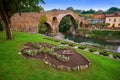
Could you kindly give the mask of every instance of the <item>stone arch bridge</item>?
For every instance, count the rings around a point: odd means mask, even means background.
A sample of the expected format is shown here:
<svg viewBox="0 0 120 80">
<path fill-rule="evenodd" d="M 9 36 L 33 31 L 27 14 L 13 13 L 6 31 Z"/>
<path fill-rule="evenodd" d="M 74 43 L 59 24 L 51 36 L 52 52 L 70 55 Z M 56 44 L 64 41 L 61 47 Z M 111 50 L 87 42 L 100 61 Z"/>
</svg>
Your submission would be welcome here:
<svg viewBox="0 0 120 80">
<path fill-rule="evenodd" d="M 74 23 L 75 19 L 78 23 L 78 28 L 81 26 L 83 26 L 85 22 L 83 18 L 79 16 L 75 13 L 71 11 L 64 10 L 62 11 L 56 11 L 40 12 L 39 13 L 37 12 L 21 13 L 21 15 L 18 13 L 17 13 L 12 16 L 10 22 L 11 20 L 11 29 L 13 30 L 25 32 L 36 33 L 38 33 L 38 28 L 39 22 L 41 18 L 42 15 L 45 15 L 47 19 L 48 20 L 44 23 L 49 27 L 48 30 L 49 28 L 51 32 L 56 33 L 59 31 L 59 26 L 60 22 L 65 16 L 69 16 L 72 22 L 73 23 Z M 73 28 L 74 25 L 73 24 L 71 25 L 72 27 L 70 28 Z"/>
</svg>

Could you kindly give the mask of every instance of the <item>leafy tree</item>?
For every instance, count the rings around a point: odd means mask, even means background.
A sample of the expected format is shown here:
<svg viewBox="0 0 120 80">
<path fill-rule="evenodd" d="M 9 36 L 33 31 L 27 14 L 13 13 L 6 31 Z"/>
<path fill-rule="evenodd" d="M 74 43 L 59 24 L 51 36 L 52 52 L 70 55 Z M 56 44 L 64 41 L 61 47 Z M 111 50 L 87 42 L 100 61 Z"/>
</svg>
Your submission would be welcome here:
<svg viewBox="0 0 120 80">
<path fill-rule="evenodd" d="M 109 13 L 120 12 L 120 8 L 114 7 L 112 7 L 108 9 L 106 13 Z"/>
<path fill-rule="evenodd" d="M 77 10 L 79 9 L 75 10 L 75 13 L 80 14 L 81 14 L 82 10 Z"/>
<path fill-rule="evenodd" d="M 30 6 L 25 6 L 27 7 L 22 7 L 22 12 L 35 12 L 40 11 L 44 11 L 43 7 L 41 6 L 36 6 L 36 9 L 34 9 L 34 8 Z"/>
<path fill-rule="evenodd" d="M 65 32 L 69 32 L 70 30 L 71 24 L 71 20 L 70 22 L 69 16 L 68 18 L 67 16 L 63 18 L 60 23 L 59 27 L 59 31 L 65 33 Z"/>
<path fill-rule="evenodd" d="M 84 10 L 83 9 L 82 14 L 91 14 L 95 13 L 95 10 L 91 9 L 86 11 Z"/>
<path fill-rule="evenodd" d="M 46 24 L 45 23 L 47 20 L 46 15 L 41 15 L 39 23 L 39 33 L 43 33 L 47 32 L 48 29 Z"/>
<path fill-rule="evenodd" d="M 74 11 L 74 8 L 73 7 L 69 7 L 65 10 L 69 10 Z"/>
<path fill-rule="evenodd" d="M 33 8 L 37 10 L 39 10 L 38 7 L 39 2 L 40 3 L 44 3 L 44 1 L 42 0 L 0 0 L 0 16 L 1 16 L 3 21 L 5 25 L 6 35 L 6 39 L 10 39 L 8 40 L 12 39 L 12 33 L 10 27 L 10 18 L 14 13 L 19 12 L 20 13 L 21 12 L 23 8 L 29 7 Z"/>
<path fill-rule="evenodd" d="M 45 23 L 44 23 L 40 25 L 39 28 L 39 33 L 42 33 L 43 34 L 47 32 L 48 28 Z"/>
</svg>

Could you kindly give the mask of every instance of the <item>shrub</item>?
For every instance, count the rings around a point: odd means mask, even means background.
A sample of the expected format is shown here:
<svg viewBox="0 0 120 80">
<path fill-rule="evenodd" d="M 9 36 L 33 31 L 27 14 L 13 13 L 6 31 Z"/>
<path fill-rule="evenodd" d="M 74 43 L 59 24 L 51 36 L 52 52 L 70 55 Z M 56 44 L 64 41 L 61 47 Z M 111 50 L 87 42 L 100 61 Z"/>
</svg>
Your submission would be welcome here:
<svg viewBox="0 0 120 80">
<path fill-rule="evenodd" d="M 44 23 L 48 20 L 47 19 L 46 15 L 41 15 L 40 17 L 39 26 L 38 24 L 39 28 L 39 33 L 43 33 L 47 32 L 48 28 L 46 24 Z"/>
<path fill-rule="evenodd" d="M 61 44 L 68 44 L 64 41 L 62 41 Z"/>
<path fill-rule="evenodd" d="M 120 54 L 116 53 L 114 53 L 113 56 L 115 59 L 118 58 L 120 59 Z"/>
<path fill-rule="evenodd" d="M 51 53 L 51 49 L 50 48 L 46 48 L 42 47 L 37 51 L 40 53 L 52 54 Z"/>
<path fill-rule="evenodd" d="M 94 48 L 90 48 L 89 51 L 91 52 L 95 52 L 97 50 Z"/>
<path fill-rule="evenodd" d="M 109 53 L 106 51 L 100 51 L 100 54 L 104 56 L 109 56 Z"/>
<path fill-rule="evenodd" d="M 78 49 L 85 49 L 87 47 L 83 46 L 78 46 Z"/>
<path fill-rule="evenodd" d="M 25 51 L 24 49 L 24 53 L 28 54 L 29 55 L 33 56 L 37 54 L 37 50 L 30 50 L 26 49 Z"/>
<path fill-rule="evenodd" d="M 65 46 L 57 46 L 53 48 L 55 49 L 53 50 L 57 50 L 70 48 L 71 47 Z"/>
<path fill-rule="evenodd" d="M 24 54 L 25 53 L 32 56 L 37 55 L 35 54 L 40 53 L 50 55 L 56 58 L 61 61 L 65 61 L 63 62 L 68 61 L 69 61 L 70 58 L 63 55 L 58 54 L 54 52 L 55 50 L 62 49 L 67 49 L 67 47 L 63 46 L 58 46 L 51 49 L 52 48 L 47 48 L 43 47 L 40 45 L 38 44 L 40 43 L 32 43 L 32 45 L 38 49 L 34 50 L 27 50 L 29 49 L 24 50 Z"/>
<path fill-rule="evenodd" d="M 35 48 L 39 49 L 43 46 L 39 45 L 39 43 L 33 42 L 32 42 L 32 44 Z"/>
<path fill-rule="evenodd" d="M 72 47 L 76 45 L 73 43 L 69 43 L 68 41 L 68 45 Z"/>
<path fill-rule="evenodd" d="M 115 54 L 114 52 L 113 56 L 116 60 L 117 57 L 116 52 Z"/>
<path fill-rule="evenodd" d="M 120 54 L 118 53 L 116 53 L 117 58 L 119 58 L 120 60 Z"/>
</svg>

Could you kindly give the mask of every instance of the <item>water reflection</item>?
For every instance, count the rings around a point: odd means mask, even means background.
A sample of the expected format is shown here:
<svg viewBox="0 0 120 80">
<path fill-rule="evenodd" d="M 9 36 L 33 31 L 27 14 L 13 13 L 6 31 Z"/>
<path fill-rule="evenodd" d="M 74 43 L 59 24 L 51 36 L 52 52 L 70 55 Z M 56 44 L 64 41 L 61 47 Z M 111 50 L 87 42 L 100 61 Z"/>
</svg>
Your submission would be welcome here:
<svg viewBox="0 0 120 80">
<path fill-rule="evenodd" d="M 103 48 L 108 50 L 114 52 L 120 53 L 120 45 L 118 44 L 114 44 L 105 42 L 101 40 L 94 39 L 86 38 L 78 36 L 65 35 L 65 37 L 64 38 L 68 40 L 71 40 L 75 42 L 81 43 L 85 42 L 84 43 L 97 44 L 103 47 Z"/>
</svg>

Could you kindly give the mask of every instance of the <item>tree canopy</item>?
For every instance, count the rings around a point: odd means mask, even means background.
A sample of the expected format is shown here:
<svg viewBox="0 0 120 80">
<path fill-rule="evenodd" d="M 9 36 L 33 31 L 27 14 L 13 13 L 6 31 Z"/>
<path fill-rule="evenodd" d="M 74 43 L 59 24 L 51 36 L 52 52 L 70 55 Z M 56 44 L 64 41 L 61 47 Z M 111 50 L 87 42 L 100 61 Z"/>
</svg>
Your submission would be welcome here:
<svg viewBox="0 0 120 80">
<path fill-rule="evenodd" d="M 120 8 L 114 7 L 109 8 L 106 12 L 107 13 L 109 13 L 120 12 Z"/>
</svg>

